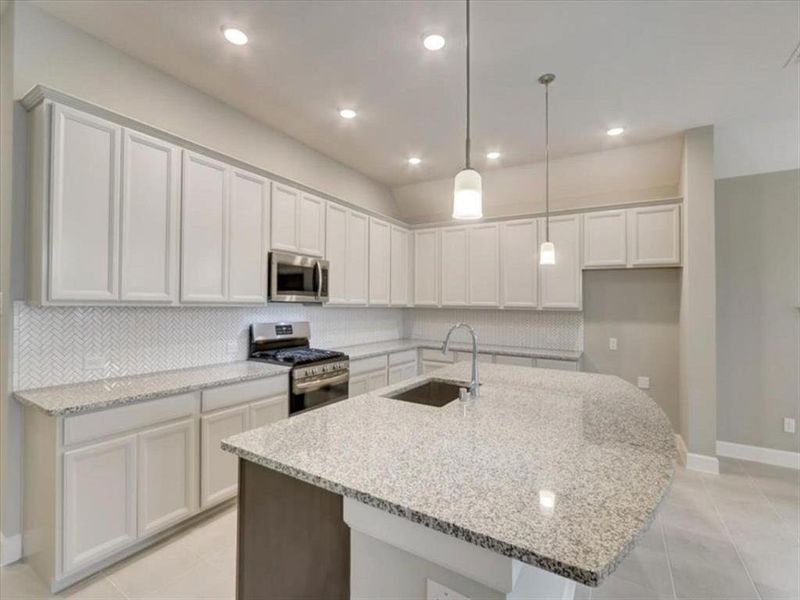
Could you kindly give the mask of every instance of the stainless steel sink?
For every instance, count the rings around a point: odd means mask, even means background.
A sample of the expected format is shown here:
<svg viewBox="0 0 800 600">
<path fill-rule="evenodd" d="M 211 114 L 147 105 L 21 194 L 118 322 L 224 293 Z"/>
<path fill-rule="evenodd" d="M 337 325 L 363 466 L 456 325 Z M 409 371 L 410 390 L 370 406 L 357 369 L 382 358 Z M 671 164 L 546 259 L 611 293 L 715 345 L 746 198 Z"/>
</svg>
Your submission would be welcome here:
<svg viewBox="0 0 800 600">
<path fill-rule="evenodd" d="M 386 395 L 387 398 L 395 399 L 435 407 L 441 407 L 459 398 L 459 389 L 466 386 L 434 380 L 429 380 L 409 389 L 399 392 Z"/>
</svg>

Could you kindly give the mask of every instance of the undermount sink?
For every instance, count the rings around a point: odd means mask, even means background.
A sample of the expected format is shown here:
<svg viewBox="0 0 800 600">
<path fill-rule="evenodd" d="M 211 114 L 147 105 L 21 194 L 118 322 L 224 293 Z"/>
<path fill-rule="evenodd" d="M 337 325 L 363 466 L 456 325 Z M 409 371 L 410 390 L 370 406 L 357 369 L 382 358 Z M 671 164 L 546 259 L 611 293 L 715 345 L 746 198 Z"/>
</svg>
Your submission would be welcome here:
<svg viewBox="0 0 800 600">
<path fill-rule="evenodd" d="M 411 388 L 398 392 L 386 395 L 387 398 L 395 399 L 435 407 L 441 407 L 459 398 L 459 389 L 465 387 L 465 384 L 460 385 L 434 380 L 430 380 L 421 383 Z"/>
</svg>

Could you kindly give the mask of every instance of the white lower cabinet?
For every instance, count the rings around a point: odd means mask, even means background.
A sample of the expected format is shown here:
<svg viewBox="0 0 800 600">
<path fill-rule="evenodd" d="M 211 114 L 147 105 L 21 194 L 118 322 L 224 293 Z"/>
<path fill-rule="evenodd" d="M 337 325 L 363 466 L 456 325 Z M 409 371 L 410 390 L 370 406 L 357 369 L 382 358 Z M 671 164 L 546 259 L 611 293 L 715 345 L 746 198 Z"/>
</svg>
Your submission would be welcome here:
<svg viewBox="0 0 800 600">
<path fill-rule="evenodd" d="M 237 494 L 238 484 L 237 461 L 235 456 L 222 450 L 220 444 L 223 439 L 248 430 L 249 406 L 238 406 L 202 416 L 201 421 L 201 506 L 205 508 L 218 503 Z"/>
<path fill-rule="evenodd" d="M 63 526 L 63 572 L 68 573 L 97 561 L 132 543 L 137 537 L 137 435 L 130 435 L 70 451 L 64 453 Z"/>
<path fill-rule="evenodd" d="M 288 397 L 284 394 L 273 397 L 250 404 L 249 425 L 248 429 L 253 429 L 261 427 L 273 422 L 281 420 L 288 417 Z"/>
<path fill-rule="evenodd" d="M 451 363 L 446 363 L 434 361 L 426 360 L 422 360 L 422 373 L 426 374 L 431 372 L 451 365 Z"/>
<path fill-rule="evenodd" d="M 387 377 L 387 369 L 384 368 L 380 370 L 358 375 L 350 378 L 348 397 L 352 397 L 382 388 L 388 384 Z"/>
<path fill-rule="evenodd" d="M 363 394 L 367 393 L 368 389 L 367 378 L 363 376 L 357 377 L 351 377 L 349 381 L 348 390 L 348 397 L 351 398 Z"/>
<path fill-rule="evenodd" d="M 196 418 L 190 418 L 171 424 L 158 427 L 139 433 L 138 462 L 138 536 L 145 536 L 170 526 L 197 511 L 198 501 L 199 473 L 197 456 L 198 444 L 198 432 Z"/>
<path fill-rule="evenodd" d="M 416 362 L 393 366 L 389 368 L 388 383 L 394 384 L 417 376 L 417 363 Z"/>
</svg>

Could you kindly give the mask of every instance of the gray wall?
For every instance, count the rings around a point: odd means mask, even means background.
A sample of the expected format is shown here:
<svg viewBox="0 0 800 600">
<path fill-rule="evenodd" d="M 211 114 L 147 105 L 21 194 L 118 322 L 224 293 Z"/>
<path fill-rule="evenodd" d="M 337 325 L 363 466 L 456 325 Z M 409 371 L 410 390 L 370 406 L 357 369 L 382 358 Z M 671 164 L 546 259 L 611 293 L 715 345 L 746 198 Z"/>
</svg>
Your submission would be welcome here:
<svg viewBox="0 0 800 600">
<path fill-rule="evenodd" d="M 716 185 L 717 306 L 718 440 L 798 452 L 800 448 L 800 435 L 784 433 L 782 419 L 788 416 L 800 417 L 800 231 L 800 169 L 717 180 Z"/>
<path fill-rule="evenodd" d="M 631 269 L 584 271 L 584 367 L 587 371 L 617 375 L 635 385 L 639 375 L 650 377 L 651 389 L 647 391 L 668 415 L 675 431 L 679 429 L 678 384 L 678 337 L 681 275 L 680 269 Z M 615 351 L 609 350 L 609 337 L 617 338 L 619 348 Z"/>
</svg>

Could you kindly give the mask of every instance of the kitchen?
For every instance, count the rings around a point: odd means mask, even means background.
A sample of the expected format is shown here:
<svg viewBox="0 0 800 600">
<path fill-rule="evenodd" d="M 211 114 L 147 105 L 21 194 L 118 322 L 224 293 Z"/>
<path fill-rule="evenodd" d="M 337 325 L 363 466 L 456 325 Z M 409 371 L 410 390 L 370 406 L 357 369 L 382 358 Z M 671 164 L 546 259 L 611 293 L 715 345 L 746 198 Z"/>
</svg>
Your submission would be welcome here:
<svg viewBox="0 0 800 600">
<path fill-rule="evenodd" d="M 4 2 L 4 95 L 3 162 L 3 361 L 3 597 L 343 597 L 577 597 L 796 597 L 798 358 L 800 283 L 797 133 L 796 5 L 732 3 L 721 8 L 638 2 L 629 15 L 608 2 L 560 13 L 557 3 L 487 5 L 483 3 L 201 3 L 185 28 L 185 3 Z M 596 105 L 579 103 L 599 85 L 559 42 L 545 42 L 547 29 L 573 24 L 606 59 L 626 57 L 623 96 L 646 95 L 640 63 L 595 30 L 612 17 L 653 54 L 680 39 L 675 69 L 697 69 L 683 88 L 674 70 L 658 75 L 676 89 L 654 112 L 605 88 Z M 258 555 L 282 564 L 280 553 L 259 546 L 278 525 L 244 508 L 248 500 L 267 507 L 274 501 L 324 501 L 335 514 L 313 513 L 321 529 L 345 532 L 337 545 L 293 549 L 314 562 L 298 574 L 321 587 L 284 589 L 248 567 Z M 702 38 L 719 19 L 736 32 L 757 20 L 781 35 L 753 35 L 736 47 Z M 397 40 L 378 66 L 326 24 L 335 19 L 362 44 Z M 731 51 L 751 73 L 781 62 L 758 81 L 771 90 L 771 105 L 728 64 Z M 517 84 L 500 99 L 491 75 L 505 59 Z M 279 522 L 288 549 L 306 521 L 289 512 Z M 312 93 L 314 48 L 336 48 Z M 415 97 L 432 115 L 404 113 L 403 92 L 418 86 Z M 678 107 L 677 95 L 710 96 L 713 109 Z M 261 496 L 264 473 L 274 475 L 286 494 Z M 296 35 L 308 25 L 320 38 L 304 47 Z M 631 495 L 612 511 L 620 520 L 603 519 L 614 496 Z M 633 35 L 647 21 L 661 36 Z M 349 555 L 329 571 L 313 567 Z M 697 83 L 713 68 L 720 82 Z M 714 66 L 693 65 L 698 51 Z M 429 93 L 444 84 L 445 101 Z M 286 85 L 267 94 L 270 80 Z"/>
</svg>

